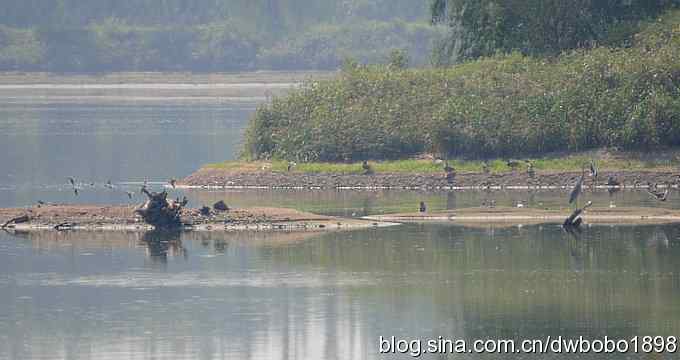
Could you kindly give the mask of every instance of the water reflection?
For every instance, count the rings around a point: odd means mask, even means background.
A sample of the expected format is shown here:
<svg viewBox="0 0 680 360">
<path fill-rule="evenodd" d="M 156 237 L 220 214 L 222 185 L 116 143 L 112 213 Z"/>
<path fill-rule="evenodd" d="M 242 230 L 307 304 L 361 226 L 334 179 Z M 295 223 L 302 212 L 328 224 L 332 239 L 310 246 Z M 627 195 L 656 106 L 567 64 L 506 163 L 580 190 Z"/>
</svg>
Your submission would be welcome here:
<svg viewBox="0 0 680 360">
<path fill-rule="evenodd" d="M 145 244 L 147 248 L 146 254 L 153 262 L 165 264 L 168 256 L 174 257 L 181 256 L 187 259 L 189 254 L 186 248 L 184 247 L 180 238 L 181 234 L 181 231 L 166 230 L 153 230 L 145 233 L 142 237 L 141 242 Z"/>
<path fill-rule="evenodd" d="M 79 232 L 0 235 L 0 342 L 0 358 L 72 358 L 87 359 L 128 358 L 349 359 L 377 359 L 377 340 L 380 335 L 410 338 L 528 338 L 552 336 L 598 336 L 671 335 L 680 333 L 680 260 L 680 226 L 585 226 L 577 237 L 554 225 L 512 227 L 435 225 L 407 225 L 402 227 L 335 233 L 85 233 Z M 603 355 L 595 358 L 621 358 Z"/>
</svg>

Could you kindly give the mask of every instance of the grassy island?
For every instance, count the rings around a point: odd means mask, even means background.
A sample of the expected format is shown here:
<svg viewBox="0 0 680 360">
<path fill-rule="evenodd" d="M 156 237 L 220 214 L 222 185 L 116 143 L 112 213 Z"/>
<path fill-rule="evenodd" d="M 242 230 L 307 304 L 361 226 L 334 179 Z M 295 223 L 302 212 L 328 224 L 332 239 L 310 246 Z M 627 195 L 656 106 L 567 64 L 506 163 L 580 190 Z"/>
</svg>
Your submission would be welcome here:
<svg viewBox="0 0 680 360">
<path fill-rule="evenodd" d="M 293 160 L 312 172 L 327 167 L 342 167 L 343 171 L 354 172 L 357 165 L 337 165 L 301 164 L 309 162 L 357 162 L 365 159 L 382 160 L 403 160 L 426 152 L 452 158 L 481 158 L 538 157 L 554 152 L 573 153 L 604 147 L 645 152 L 680 145 L 680 10 L 671 10 L 655 19 L 644 20 L 599 45 L 566 51 L 556 56 L 529 56 L 515 52 L 471 60 L 451 67 L 409 69 L 397 59 L 389 65 L 361 65 L 348 61 L 337 77 L 325 80 L 310 80 L 298 89 L 259 108 L 249 124 L 244 147 L 244 157 L 254 160 L 270 159 Z M 427 170 L 429 165 L 411 161 L 387 162 L 379 166 Z M 473 161 L 469 166 L 478 167 Z"/>
</svg>

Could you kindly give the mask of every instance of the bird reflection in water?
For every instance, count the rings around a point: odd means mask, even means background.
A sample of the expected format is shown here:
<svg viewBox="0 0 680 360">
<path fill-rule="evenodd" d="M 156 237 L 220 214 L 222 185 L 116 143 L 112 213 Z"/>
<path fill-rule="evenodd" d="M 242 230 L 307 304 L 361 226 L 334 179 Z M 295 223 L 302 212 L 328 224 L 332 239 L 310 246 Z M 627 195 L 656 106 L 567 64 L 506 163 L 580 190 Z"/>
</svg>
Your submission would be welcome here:
<svg viewBox="0 0 680 360">
<path fill-rule="evenodd" d="M 175 257 L 181 256 L 187 259 L 188 257 L 188 250 L 184 247 L 180 238 L 181 231 L 161 230 L 153 230 L 145 233 L 140 241 L 145 244 L 147 256 L 154 262 L 163 263 L 167 263 L 168 256 Z"/>
</svg>

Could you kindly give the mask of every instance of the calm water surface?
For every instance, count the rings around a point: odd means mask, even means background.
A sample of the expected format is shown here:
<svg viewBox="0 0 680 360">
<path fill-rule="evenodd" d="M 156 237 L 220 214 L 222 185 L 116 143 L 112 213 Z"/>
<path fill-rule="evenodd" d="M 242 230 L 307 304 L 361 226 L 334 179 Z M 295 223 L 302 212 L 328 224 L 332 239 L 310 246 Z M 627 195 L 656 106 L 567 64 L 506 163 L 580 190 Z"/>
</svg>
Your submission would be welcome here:
<svg viewBox="0 0 680 360">
<path fill-rule="evenodd" d="M 548 335 L 625 338 L 637 335 L 680 335 L 680 226 L 592 226 L 573 236 L 554 226 L 492 227 L 469 228 L 450 225 L 407 225 L 399 227 L 330 234 L 70 233 L 0 233 L 0 359 L 369 359 L 410 358 L 406 355 L 379 356 L 378 336 L 396 336 L 409 339 L 543 338 Z M 234 158 L 248 117 L 271 92 L 285 91 L 283 84 L 268 86 L 264 83 L 194 88 L 190 86 L 34 87 L 0 87 L 0 206 L 28 206 L 38 201 L 131 204 L 122 191 L 136 188 L 146 178 L 159 188 L 168 178 L 186 176 L 204 163 Z M 319 213 L 353 216 L 413 210 L 422 199 L 432 210 L 479 206 L 486 199 L 496 199 L 499 205 L 563 208 L 565 193 L 497 192 L 432 193 L 380 191 L 335 192 L 263 191 L 186 191 L 194 207 L 223 199 L 232 206 L 286 206 Z M 587 194 L 599 205 L 634 206 L 661 206 L 641 192 Z M 68 175 L 81 180 L 83 188 L 77 199 L 66 185 Z M 581 358 L 670 358 L 628 355 L 581 356 Z M 680 195 L 662 206 L 680 208 Z M 116 190 L 103 189 L 109 178 L 118 185 Z M 451 355 L 449 359 L 465 359 L 471 356 Z M 553 354 L 525 358 L 557 358 Z M 515 359 L 515 355 L 485 357 Z M 429 355 L 422 358 L 447 358 Z"/>
<path fill-rule="evenodd" d="M 497 228 L 469 228 L 439 225 L 409 225 L 398 228 L 329 234 L 81 234 L 0 234 L 0 358 L 15 359 L 152 359 L 377 359 L 378 336 L 398 336 L 406 338 L 541 338 L 545 336 L 628 337 L 638 335 L 677 335 L 680 331 L 680 238 L 680 228 L 671 226 L 589 227 L 577 238 L 568 236 L 558 226 Z"/>
</svg>

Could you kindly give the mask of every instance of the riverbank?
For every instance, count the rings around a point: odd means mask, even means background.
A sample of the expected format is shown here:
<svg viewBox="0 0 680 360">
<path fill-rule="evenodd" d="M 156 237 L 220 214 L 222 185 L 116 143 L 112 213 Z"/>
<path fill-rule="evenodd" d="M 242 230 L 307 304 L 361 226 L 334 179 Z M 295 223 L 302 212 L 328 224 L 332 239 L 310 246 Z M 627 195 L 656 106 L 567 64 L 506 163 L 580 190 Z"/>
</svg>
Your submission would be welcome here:
<svg viewBox="0 0 680 360">
<path fill-rule="evenodd" d="M 189 188 L 235 188 L 290 189 L 313 189 L 340 190 L 368 189 L 423 190 L 499 189 L 554 189 L 572 186 L 580 175 L 581 171 L 537 171 L 532 175 L 523 170 L 487 174 L 483 172 L 457 172 L 452 181 L 448 180 L 445 173 L 401 172 L 377 173 L 369 175 L 356 174 L 281 172 L 268 170 L 242 171 L 226 169 L 202 168 L 179 182 L 178 186 Z M 585 189 L 595 186 L 599 188 L 646 188 L 648 183 L 657 184 L 677 184 L 679 173 L 666 169 L 660 168 L 653 170 L 619 170 L 603 171 L 598 174 L 598 181 L 594 182 L 592 176 L 586 179 Z M 617 180 L 620 186 L 607 186 L 609 176 Z"/>
<path fill-rule="evenodd" d="M 364 228 L 394 225 L 393 224 L 357 219 L 347 219 L 302 212 L 293 209 L 260 207 L 262 208 L 234 209 L 222 212 L 211 210 L 207 216 L 197 209 L 184 209 L 181 218 L 184 230 L 213 231 L 252 231 L 269 230 L 273 231 L 312 230 L 320 231 Z M 24 230 L 115 230 L 146 231 L 154 228 L 145 223 L 135 213 L 136 206 L 53 205 L 42 205 L 28 208 L 10 208 L 0 209 L 0 225 L 7 223 L 5 229 Z"/>
</svg>

